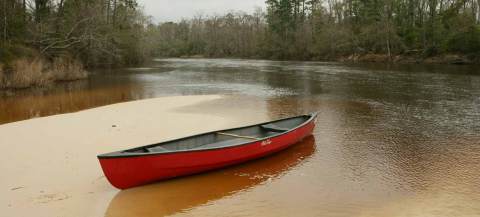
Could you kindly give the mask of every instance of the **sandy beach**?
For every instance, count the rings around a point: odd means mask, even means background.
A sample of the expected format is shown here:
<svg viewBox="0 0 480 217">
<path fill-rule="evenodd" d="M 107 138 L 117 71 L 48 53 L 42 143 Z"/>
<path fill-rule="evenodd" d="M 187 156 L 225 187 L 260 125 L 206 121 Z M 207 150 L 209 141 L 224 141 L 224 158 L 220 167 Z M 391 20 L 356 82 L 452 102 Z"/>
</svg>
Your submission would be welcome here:
<svg viewBox="0 0 480 217">
<path fill-rule="evenodd" d="M 202 107 L 195 109 L 196 105 L 206 102 L 221 99 L 222 96 L 211 95 L 207 96 L 195 96 L 167 97 L 123 103 L 72 113 L 34 119 L 2 125 L 0 127 L 0 147 L 4 150 L 8 150 L 8 154 L 0 160 L 0 170 L 4 173 L 0 180 L 1 192 L 0 201 L 2 212 L 0 216 L 49 216 L 104 216 L 110 201 L 119 191 L 111 186 L 105 178 L 96 158 L 98 154 L 154 143 L 197 133 L 245 124 L 264 118 L 261 114 L 244 117 L 240 120 L 210 114 Z"/>
</svg>

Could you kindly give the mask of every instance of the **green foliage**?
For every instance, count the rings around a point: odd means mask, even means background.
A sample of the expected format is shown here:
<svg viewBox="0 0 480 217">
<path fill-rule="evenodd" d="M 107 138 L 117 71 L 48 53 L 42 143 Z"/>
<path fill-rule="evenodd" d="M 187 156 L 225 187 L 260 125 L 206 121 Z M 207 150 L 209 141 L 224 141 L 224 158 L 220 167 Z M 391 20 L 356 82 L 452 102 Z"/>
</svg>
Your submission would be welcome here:
<svg viewBox="0 0 480 217">
<path fill-rule="evenodd" d="M 480 27 L 476 26 L 470 26 L 464 31 L 457 32 L 448 40 L 447 49 L 449 51 L 463 53 L 480 53 Z"/>
<path fill-rule="evenodd" d="M 0 25 L 0 62 L 8 63 L 17 58 L 35 55 L 44 56 L 51 60 L 66 55 L 80 60 L 87 66 L 138 64 L 151 55 L 176 57 L 198 55 L 210 57 L 258 57 L 278 59 L 320 59 L 372 53 L 388 55 L 418 53 L 428 56 L 440 55 L 450 52 L 465 54 L 478 54 L 480 49 L 480 0 L 335 0 L 266 0 L 267 8 L 266 12 L 259 10 L 252 14 L 238 13 L 229 13 L 222 16 L 199 16 L 176 23 L 152 24 L 149 18 L 140 11 L 136 0 L 36 0 L 30 1 L 8 0 L 3 0 L 0 5 L 0 14 L 2 18 Z"/>
<path fill-rule="evenodd" d="M 20 44 L 8 44 L 10 45 L 1 46 L 0 49 L 0 63 L 2 63 L 8 67 L 11 63 L 13 60 L 24 57 L 27 58 L 32 58 L 38 56 L 38 52 L 30 48 Z"/>
<path fill-rule="evenodd" d="M 480 54 L 480 25 L 476 24 L 474 17 L 468 16 L 457 16 L 453 18 L 449 19 L 447 26 L 451 27 L 449 33 L 448 37 L 445 41 L 445 50 L 451 52 L 471 54 Z"/>
<path fill-rule="evenodd" d="M 63 0 L 59 1 L 47 0 L 22 1 L 16 0 L 4 0 L 0 6 L 0 13 L 2 17 L 0 37 L 1 46 L 0 57 L 4 62 L 27 55 L 18 52 L 18 47 L 28 47 L 36 50 L 40 55 L 52 60 L 58 57 L 71 56 L 82 61 L 86 66 L 137 64 L 150 54 L 149 46 L 145 45 L 144 35 L 150 21 L 138 8 L 137 0 Z"/>
<path fill-rule="evenodd" d="M 267 0 L 267 20 L 270 45 L 266 49 L 272 49 L 273 57 L 301 58 L 316 56 L 320 58 L 370 53 L 391 55 L 420 51 L 426 56 L 440 55 L 447 52 L 467 53 L 478 53 L 480 37 L 479 31 L 480 25 L 479 14 L 480 2 L 472 0 L 461 1 L 431 0 L 348 0 L 307 2 L 299 0 Z M 295 5 L 302 4 L 312 5 L 301 13 L 307 18 L 303 20 L 296 19 Z M 312 34 L 313 41 L 305 38 L 292 37 L 292 35 L 307 35 Z M 298 43 L 307 40 L 309 49 L 304 50 Z M 314 31 L 310 32 L 298 27 L 308 25 Z M 303 50 L 312 54 L 309 55 L 301 55 Z"/>
</svg>

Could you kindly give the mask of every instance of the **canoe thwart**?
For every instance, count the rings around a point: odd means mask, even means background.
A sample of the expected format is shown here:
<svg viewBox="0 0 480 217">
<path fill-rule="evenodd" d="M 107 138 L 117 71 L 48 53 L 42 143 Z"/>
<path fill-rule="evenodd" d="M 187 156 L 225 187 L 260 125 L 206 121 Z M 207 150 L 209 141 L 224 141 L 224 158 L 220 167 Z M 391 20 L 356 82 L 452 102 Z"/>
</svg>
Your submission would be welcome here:
<svg viewBox="0 0 480 217">
<path fill-rule="evenodd" d="M 217 132 L 218 135 L 231 136 L 229 137 L 244 138 L 254 140 L 259 140 L 262 138 L 259 138 L 248 136 L 239 135 L 227 133 L 219 132 Z"/>
</svg>

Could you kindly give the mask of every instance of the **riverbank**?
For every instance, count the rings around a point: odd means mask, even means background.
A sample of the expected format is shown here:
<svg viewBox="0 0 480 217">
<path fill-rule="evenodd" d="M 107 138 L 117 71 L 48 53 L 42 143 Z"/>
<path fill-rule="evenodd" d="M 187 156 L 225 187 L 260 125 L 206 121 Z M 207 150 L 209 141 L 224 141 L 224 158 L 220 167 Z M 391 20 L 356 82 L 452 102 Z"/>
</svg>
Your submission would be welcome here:
<svg viewBox="0 0 480 217">
<path fill-rule="evenodd" d="M 461 65 L 475 65 L 480 64 L 480 56 L 474 55 L 450 54 L 446 54 L 428 57 L 424 57 L 420 54 L 400 55 L 394 55 L 390 56 L 386 54 L 352 54 L 350 55 L 334 57 L 313 57 L 309 59 L 288 59 L 283 61 L 288 61 L 292 60 L 297 61 L 326 61 L 348 63 L 383 63 L 406 64 L 438 64 Z M 226 58 L 233 58 L 253 60 L 261 58 L 259 57 L 212 57 L 201 55 L 192 55 L 188 56 L 183 56 L 177 57 L 183 59 L 194 59 L 217 58 L 221 59 Z M 281 60 L 283 59 L 262 58 L 268 60 Z M 171 57 L 164 57 L 167 58 L 173 58 Z"/>
<path fill-rule="evenodd" d="M 387 63 L 408 64 L 446 64 L 469 65 L 480 64 L 480 57 L 472 55 L 472 56 L 457 54 L 447 54 L 428 57 L 423 57 L 420 55 L 394 55 L 390 56 L 386 54 L 372 54 L 356 55 L 354 54 L 352 55 L 335 58 L 335 61 L 342 62 L 351 62 L 355 63 L 368 62 Z"/>
</svg>

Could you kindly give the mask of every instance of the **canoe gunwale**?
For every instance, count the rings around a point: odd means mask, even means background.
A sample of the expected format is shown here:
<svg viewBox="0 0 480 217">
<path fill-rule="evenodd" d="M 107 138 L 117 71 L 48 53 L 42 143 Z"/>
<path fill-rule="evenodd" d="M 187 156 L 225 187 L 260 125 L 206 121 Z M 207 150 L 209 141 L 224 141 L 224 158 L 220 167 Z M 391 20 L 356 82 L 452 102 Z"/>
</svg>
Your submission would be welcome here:
<svg viewBox="0 0 480 217">
<path fill-rule="evenodd" d="M 250 144 L 274 138 L 282 136 L 300 128 L 308 124 L 313 121 L 317 118 L 318 112 L 308 114 L 285 118 L 267 122 L 254 124 L 246 126 L 237 127 L 228 129 L 224 129 L 207 132 L 189 136 L 174 139 L 161 142 L 155 144 L 147 145 L 119 151 L 103 154 L 97 156 L 98 159 L 128 158 L 141 157 L 159 155 L 175 154 L 180 153 L 209 151 L 213 150 L 233 148 Z M 161 152 L 127 153 L 125 152 L 132 150 L 152 148 L 153 147 L 158 146 L 163 143 L 175 142 L 182 139 L 186 139 L 200 136 L 219 132 L 239 129 L 263 125 L 275 122 L 280 121 L 302 117 L 306 116 L 310 117 L 302 123 L 297 126 L 292 128 L 287 131 L 281 133 L 266 137 L 237 144 L 230 146 L 220 147 L 216 147 L 201 149 L 192 149 L 178 150 L 165 152 Z"/>
</svg>

